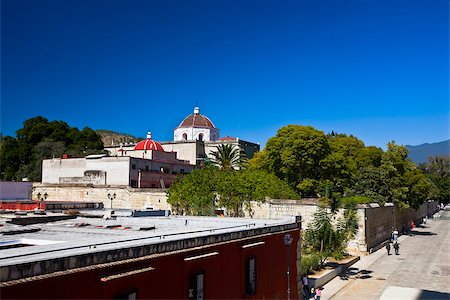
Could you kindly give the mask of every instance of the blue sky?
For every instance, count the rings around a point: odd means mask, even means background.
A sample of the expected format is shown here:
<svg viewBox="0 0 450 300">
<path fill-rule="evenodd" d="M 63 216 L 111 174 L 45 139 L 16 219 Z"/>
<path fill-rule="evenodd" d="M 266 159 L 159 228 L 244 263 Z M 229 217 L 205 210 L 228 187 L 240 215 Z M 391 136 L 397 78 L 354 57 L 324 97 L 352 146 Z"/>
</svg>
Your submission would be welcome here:
<svg viewBox="0 0 450 300">
<path fill-rule="evenodd" d="M 79 128 L 107 129 L 142 136 L 150 129 L 155 140 L 165 141 L 173 139 L 173 130 L 196 105 L 220 128 L 222 136 L 229 135 L 264 144 L 281 127 L 288 124 L 311 125 L 326 132 L 334 131 L 356 135 L 368 145 L 384 146 L 390 140 L 409 145 L 441 141 L 449 138 L 449 6 L 448 0 L 300 0 L 294 1 L 208 0 L 202 1 L 170 0 L 1 0 L 1 130 L 4 135 L 14 135 L 26 119 L 40 115 L 52 120 L 62 120 Z"/>
</svg>

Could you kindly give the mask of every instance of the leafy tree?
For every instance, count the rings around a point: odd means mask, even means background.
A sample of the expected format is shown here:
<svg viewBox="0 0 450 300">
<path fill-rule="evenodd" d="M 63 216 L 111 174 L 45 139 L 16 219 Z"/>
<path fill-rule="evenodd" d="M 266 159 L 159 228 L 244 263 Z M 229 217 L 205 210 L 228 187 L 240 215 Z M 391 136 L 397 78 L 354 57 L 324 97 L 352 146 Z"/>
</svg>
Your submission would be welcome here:
<svg viewBox="0 0 450 300">
<path fill-rule="evenodd" d="M 431 182 L 433 186 L 432 188 L 433 192 L 433 199 L 435 199 L 442 203 L 448 203 L 450 200 L 450 156 L 438 156 L 436 157 L 428 157 L 429 162 L 419 166 L 421 170 L 425 173 L 425 175 Z"/>
<path fill-rule="evenodd" d="M 192 171 L 189 175 L 179 175 L 176 180 L 171 186 L 168 191 L 168 201 L 178 214 L 197 215 L 213 215 L 214 213 L 216 195 L 215 190 L 216 183 L 219 175 L 219 170 L 214 167 L 208 167 L 206 168 Z"/>
<path fill-rule="evenodd" d="M 414 163 L 407 158 L 408 151 L 406 147 L 397 145 L 393 142 L 389 142 L 387 151 L 382 155 L 381 168 L 384 176 L 384 180 L 388 186 L 387 198 L 389 202 L 392 202 L 398 205 L 402 208 L 412 208 L 417 209 L 425 200 L 429 198 L 432 185 L 427 179 L 423 173 L 419 171 Z"/>
<path fill-rule="evenodd" d="M 292 125 L 288 125 L 278 130 L 277 134 L 274 138 L 269 139 L 264 150 L 256 154 L 250 163 L 251 167 L 259 169 L 263 169 L 275 174 L 281 179 L 287 182 L 293 187 L 299 189 L 304 188 L 305 184 L 301 184 L 303 180 L 309 179 L 308 184 L 312 183 L 312 180 L 319 180 L 321 176 L 320 162 L 331 152 L 326 136 L 322 131 L 317 130 L 310 126 Z"/>
<path fill-rule="evenodd" d="M 225 170 L 229 170 L 240 169 L 245 165 L 246 161 L 245 157 L 245 153 L 238 148 L 233 145 L 225 144 L 216 146 L 217 150 L 210 152 L 213 157 L 210 161 L 221 169 Z"/>
<path fill-rule="evenodd" d="M 21 180 L 24 176 L 34 181 L 40 181 L 42 160 L 48 158 L 59 157 L 64 153 L 72 154 L 74 156 L 82 156 L 103 151 L 103 144 L 99 136 L 91 129 L 86 127 L 81 132 L 76 128 L 72 128 L 66 123 L 62 121 L 54 121 L 50 122 L 44 117 L 39 116 L 25 121 L 23 127 L 16 132 L 17 138 L 11 137 L 5 137 L 2 141 L 0 148 L 0 166 L 2 171 L 0 175 L 2 180 Z"/>
<path fill-rule="evenodd" d="M 251 207 L 251 201 L 264 201 L 266 197 L 275 198 L 298 199 L 299 195 L 286 183 L 281 180 L 274 175 L 261 170 L 253 170 L 247 169 L 235 171 L 226 171 L 220 170 L 216 167 L 209 166 L 204 169 L 194 171 L 181 177 L 169 188 L 168 195 L 168 201 L 175 209 L 179 213 L 183 214 L 204 215 L 208 215 L 213 213 L 215 208 L 226 208 L 231 216 L 241 216 L 245 210 L 252 214 Z"/>
</svg>

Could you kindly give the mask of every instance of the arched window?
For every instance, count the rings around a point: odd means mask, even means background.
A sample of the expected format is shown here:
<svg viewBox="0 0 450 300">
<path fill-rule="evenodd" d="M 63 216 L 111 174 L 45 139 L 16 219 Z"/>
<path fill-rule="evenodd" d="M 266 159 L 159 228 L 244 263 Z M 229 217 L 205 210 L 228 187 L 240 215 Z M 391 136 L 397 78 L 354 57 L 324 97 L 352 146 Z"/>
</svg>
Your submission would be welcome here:
<svg viewBox="0 0 450 300">
<path fill-rule="evenodd" d="M 187 134 L 185 133 L 183 133 L 182 138 L 182 140 L 186 141 L 187 139 Z"/>
<path fill-rule="evenodd" d="M 203 137 L 204 137 L 203 133 L 200 133 L 198 136 L 198 140 L 203 141 Z"/>
</svg>

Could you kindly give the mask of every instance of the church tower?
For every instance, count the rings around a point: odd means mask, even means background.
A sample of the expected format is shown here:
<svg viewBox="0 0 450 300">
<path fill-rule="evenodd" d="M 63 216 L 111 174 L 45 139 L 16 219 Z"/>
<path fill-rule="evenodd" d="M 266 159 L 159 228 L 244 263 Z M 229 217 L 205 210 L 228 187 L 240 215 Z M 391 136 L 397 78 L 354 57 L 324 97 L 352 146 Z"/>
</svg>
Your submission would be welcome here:
<svg viewBox="0 0 450 300">
<path fill-rule="evenodd" d="M 174 141 L 193 141 L 197 140 L 204 141 L 214 141 L 219 139 L 219 129 L 216 128 L 210 119 L 200 113 L 200 109 L 197 107 L 194 108 L 194 113 L 187 116 L 174 131 Z"/>
</svg>

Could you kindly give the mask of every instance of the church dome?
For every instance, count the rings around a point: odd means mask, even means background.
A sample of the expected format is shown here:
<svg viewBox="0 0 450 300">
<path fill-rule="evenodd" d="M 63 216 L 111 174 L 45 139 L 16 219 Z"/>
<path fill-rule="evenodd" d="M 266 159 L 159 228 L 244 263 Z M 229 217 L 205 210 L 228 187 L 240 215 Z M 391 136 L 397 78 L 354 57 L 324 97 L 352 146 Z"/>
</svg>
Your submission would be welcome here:
<svg viewBox="0 0 450 300">
<path fill-rule="evenodd" d="M 194 113 L 189 115 L 182 121 L 178 127 L 194 127 L 211 128 L 215 128 L 215 127 L 211 120 L 207 117 L 201 114 L 200 115 L 200 111 L 198 107 L 195 107 L 194 112 Z"/>
<path fill-rule="evenodd" d="M 151 139 L 151 133 L 149 132 L 147 133 L 147 137 L 146 139 L 139 142 L 134 148 L 134 150 L 149 150 L 160 151 L 164 151 L 164 150 L 160 143 L 157 142 Z"/>
</svg>

